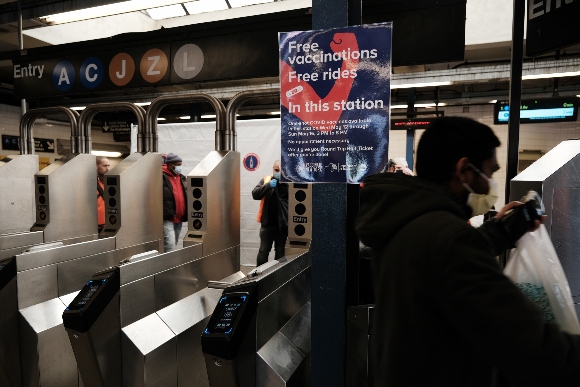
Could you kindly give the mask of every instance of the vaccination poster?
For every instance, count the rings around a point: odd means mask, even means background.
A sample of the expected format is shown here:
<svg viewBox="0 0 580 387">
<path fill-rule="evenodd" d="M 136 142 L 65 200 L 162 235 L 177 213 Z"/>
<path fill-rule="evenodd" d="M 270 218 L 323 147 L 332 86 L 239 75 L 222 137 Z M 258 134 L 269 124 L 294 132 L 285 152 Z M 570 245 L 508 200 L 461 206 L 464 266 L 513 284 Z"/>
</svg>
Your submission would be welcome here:
<svg viewBox="0 0 580 387">
<path fill-rule="evenodd" d="M 279 33 L 281 100 L 281 122 L 282 180 L 296 182 L 338 182 L 357 183 L 362 181 L 366 176 L 383 171 L 387 164 L 390 94 L 392 23 L 382 23 L 325 30 Z"/>
</svg>

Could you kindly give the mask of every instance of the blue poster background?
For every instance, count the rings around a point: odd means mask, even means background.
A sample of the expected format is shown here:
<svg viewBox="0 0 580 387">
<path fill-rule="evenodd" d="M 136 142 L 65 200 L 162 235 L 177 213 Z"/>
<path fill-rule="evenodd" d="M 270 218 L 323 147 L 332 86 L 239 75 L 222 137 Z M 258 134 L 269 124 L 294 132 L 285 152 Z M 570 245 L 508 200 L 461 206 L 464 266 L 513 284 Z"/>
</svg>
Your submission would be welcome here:
<svg viewBox="0 0 580 387">
<path fill-rule="evenodd" d="M 383 171 L 387 165 L 390 94 L 392 23 L 383 23 L 318 31 L 279 33 L 281 97 L 282 155 L 282 180 L 298 182 L 343 182 L 354 183 L 362 181 L 366 176 Z"/>
</svg>

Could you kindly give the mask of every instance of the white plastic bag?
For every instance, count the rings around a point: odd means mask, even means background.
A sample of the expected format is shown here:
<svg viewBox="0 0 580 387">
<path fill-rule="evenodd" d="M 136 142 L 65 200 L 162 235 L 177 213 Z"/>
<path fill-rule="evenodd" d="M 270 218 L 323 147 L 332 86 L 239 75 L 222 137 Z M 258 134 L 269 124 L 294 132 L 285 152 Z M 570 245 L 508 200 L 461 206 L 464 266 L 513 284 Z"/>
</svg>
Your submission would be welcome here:
<svg viewBox="0 0 580 387">
<path fill-rule="evenodd" d="M 575 310 L 568 282 L 556 252 L 544 225 L 541 225 L 539 229 L 534 232 L 525 234 L 518 242 L 516 248 L 511 251 L 504 273 L 508 277 L 525 293 L 544 310 L 544 316 L 546 321 L 555 320 L 563 331 L 574 334 L 580 334 L 580 325 Z"/>
</svg>

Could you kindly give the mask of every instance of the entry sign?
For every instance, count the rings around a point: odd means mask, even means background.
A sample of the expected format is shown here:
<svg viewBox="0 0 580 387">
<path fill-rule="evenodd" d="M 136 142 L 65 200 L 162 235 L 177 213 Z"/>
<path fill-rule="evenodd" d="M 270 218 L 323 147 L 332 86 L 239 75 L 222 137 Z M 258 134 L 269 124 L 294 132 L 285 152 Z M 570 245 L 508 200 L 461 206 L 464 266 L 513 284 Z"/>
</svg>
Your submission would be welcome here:
<svg viewBox="0 0 580 387">
<path fill-rule="evenodd" d="M 382 171 L 387 163 L 390 91 L 392 22 L 314 31 L 279 33 L 280 62 L 282 153 L 282 180 L 297 182 L 341 182 L 356 183 L 362 181 L 366 176 Z"/>
<path fill-rule="evenodd" d="M 527 18 L 526 49 L 526 56 L 533 56 L 566 47 L 580 42 L 580 30 L 578 27 L 578 17 L 580 14 L 580 1 L 568 0 L 528 0 Z"/>
</svg>

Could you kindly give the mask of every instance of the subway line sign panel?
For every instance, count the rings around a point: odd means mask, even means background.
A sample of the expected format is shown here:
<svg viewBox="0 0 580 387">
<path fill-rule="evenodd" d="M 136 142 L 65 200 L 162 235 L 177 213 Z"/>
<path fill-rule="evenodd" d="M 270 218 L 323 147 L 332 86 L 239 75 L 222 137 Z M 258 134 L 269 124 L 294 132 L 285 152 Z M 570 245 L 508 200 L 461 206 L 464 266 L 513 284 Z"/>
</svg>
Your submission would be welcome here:
<svg viewBox="0 0 580 387">
<path fill-rule="evenodd" d="M 97 51 L 83 55 L 75 53 L 52 57 L 23 56 L 13 60 L 13 73 L 15 92 L 18 98 L 29 98 L 101 92 L 105 91 L 152 87 L 194 82 L 257 77 L 269 72 L 275 77 L 277 70 L 277 62 L 275 58 L 269 61 L 265 60 L 268 45 L 261 46 L 262 38 L 258 32 L 252 31 L 225 39 L 221 37 L 206 37 L 186 41 L 164 42 L 154 45 L 136 46 L 113 50 Z M 259 41 L 257 52 L 246 49 Z M 275 51 L 276 45 L 275 38 L 271 45 Z"/>
<path fill-rule="evenodd" d="M 361 182 L 366 176 L 382 171 L 387 163 L 390 93 L 392 22 L 315 31 L 279 33 L 280 62 L 282 153 L 283 180 L 297 182 Z"/>
</svg>

